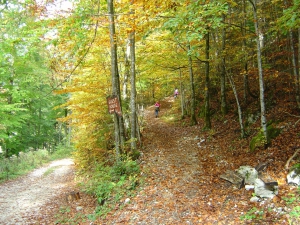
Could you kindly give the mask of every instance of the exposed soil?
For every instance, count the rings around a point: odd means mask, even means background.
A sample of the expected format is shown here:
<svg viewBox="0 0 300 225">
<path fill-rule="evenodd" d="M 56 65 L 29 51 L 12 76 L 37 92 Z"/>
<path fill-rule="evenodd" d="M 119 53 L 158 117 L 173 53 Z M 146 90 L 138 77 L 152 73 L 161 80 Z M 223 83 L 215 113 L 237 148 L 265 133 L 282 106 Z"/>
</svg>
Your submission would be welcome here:
<svg viewBox="0 0 300 225">
<path fill-rule="evenodd" d="M 0 223 L 9 224 L 120 224 L 139 224 L 143 225 L 176 224 L 289 224 L 287 216 L 279 214 L 276 210 L 280 208 L 285 212 L 289 211 L 282 197 L 296 190 L 285 183 L 286 172 L 283 168 L 286 162 L 300 144 L 298 138 L 293 138 L 300 133 L 300 127 L 296 125 L 297 118 L 291 117 L 280 125 L 284 131 L 281 136 L 274 140 L 272 146 L 265 150 L 259 149 L 254 152 L 249 152 L 247 139 L 240 139 L 238 122 L 230 117 L 214 122 L 214 131 L 202 131 L 203 122 L 199 121 L 199 125 L 193 126 L 186 126 L 173 122 L 165 122 L 164 117 L 169 119 L 174 112 L 172 107 L 175 103 L 173 98 L 168 98 L 161 102 L 161 110 L 157 119 L 154 115 L 154 107 L 150 107 L 145 110 L 145 124 L 143 132 L 143 145 L 140 163 L 144 180 L 134 197 L 126 196 L 130 198 L 129 202 L 124 204 L 125 198 L 105 217 L 93 222 L 87 219 L 85 215 L 92 213 L 96 204 L 94 198 L 81 192 L 81 199 L 71 202 L 66 202 L 65 194 L 76 188 L 73 167 L 70 160 L 68 166 L 58 165 L 53 173 L 43 176 L 48 167 L 39 169 L 20 179 L 8 182 L 0 187 L 1 210 Z M 255 204 L 249 201 L 253 192 L 236 188 L 227 181 L 220 179 L 220 175 L 226 170 L 233 170 L 242 165 L 256 166 L 260 162 L 268 162 L 267 174 L 279 182 L 279 195 L 274 199 Z M 253 207 L 265 207 L 270 211 L 258 220 L 246 221 L 239 218 Z"/>
<path fill-rule="evenodd" d="M 48 165 L 35 170 L 29 174 L 18 179 L 12 180 L 0 185 L 0 224 L 12 225 L 21 224 L 19 225 L 30 224 L 39 224 L 36 218 L 46 213 L 42 210 L 41 212 L 41 208 L 52 203 L 58 196 L 60 194 L 67 191 L 74 186 L 74 162 L 70 159 L 63 159 L 61 160 L 54 161 Z"/>
</svg>

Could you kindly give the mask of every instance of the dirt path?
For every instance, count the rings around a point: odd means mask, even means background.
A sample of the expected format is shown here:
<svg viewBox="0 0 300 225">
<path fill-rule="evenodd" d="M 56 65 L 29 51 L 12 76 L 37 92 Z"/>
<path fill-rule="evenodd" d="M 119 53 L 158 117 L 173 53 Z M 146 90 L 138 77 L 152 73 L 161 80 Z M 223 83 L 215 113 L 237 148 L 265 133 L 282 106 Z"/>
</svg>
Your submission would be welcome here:
<svg viewBox="0 0 300 225">
<path fill-rule="evenodd" d="M 273 223 L 274 217 L 270 217 L 264 218 L 265 223 L 248 223 L 239 218 L 257 204 L 248 202 L 253 192 L 235 188 L 230 184 L 219 178 L 220 174 L 229 169 L 235 169 L 242 165 L 254 165 L 262 159 L 262 153 L 253 155 L 239 149 L 230 148 L 231 144 L 227 141 L 238 139 L 239 134 L 235 134 L 231 129 L 237 129 L 229 123 L 214 124 L 215 129 L 214 133 L 202 132 L 201 125 L 191 126 L 181 126 L 163 120 L 172 118 L 172 107 L 174 103 L 172 97 L 163 101 L 158 119 L 154 117 L 154 107 L 146 108 L 145 113 L 145 123 L 143 132 L 143 145 L 141 149 L 140 166 L 145 182 L 141 184 L 140 188 L 134 197 L 126 196 L 130 199 L 129 203 L 119 205 L 104 218 L 99 218 L 93 222 L 87 219 L 86 215 L 93 214 L 96 204 L 95 198 L 81 193 L 81 199 L 70 204 L 63 200 L 65 192 L 75 187 L 72 162 L 63 160 L 35 171 L 27 176 L 0 186 L 0 224 L 67 224 L 100 225 L 188 225 L 213 224 L 217 225 L 254 224 L 289 224 L 285 222 Z M 65 209 L 61 218 L 54 218 L 62 208 Z M 282 207 L 282 201 L 271 203 L 275 206 Z M 56 169 L 48 175 L 43 175 L 50 168 Z M 234 133 L 236 137 L 227 137 L 227 133 Z"/>
<path fill-rule="evenodd" d="M 144 146 L 141 166 L 146 175 L 146 184 L 124 209 L 113 213 L 104 220 L 99 221 L 97 224 L 135 224 L 147 225 L 168 224 L 196 224 L 242 224 L 239 219 L 244 207 L 236 207 L 237 202 L 247 204 L 247 200 L 241 197 L 241 192 L 232 193 L 228 191 L 228 185 L 224 182 L 220 182 L 218 177 L 223 168 L 227 166 L 226 161 L 217 157 L 219 151 L 212 140 L 208 146 L 206 146 L 206 137 L 202 135 L 200 126 L 184 127 L 177 127 L 169 123 L 164 122 L 162 118 L 165 114 L 169 113 L 173 103 L 172 97 L 163 102 L 159 118 L 154 118 L 154 108 L 148 108 L 145 115 L 147 123 L 144 133 Z"/>
<path fill-rule="evenodd" d="M 0 185 L 0 224 L 10 225 L 11 224 L 18 224 L 22 225 L 27 224 L 40 224 L 36 220 L 40 213 L 40 208 L 53 201 L 60 194 L 71 185 L 73 185 L 74 174 L 73 161 L 70 159 L 63 159 L 61 160 L 57 160 L 44 167 L 37 169 L 25 176 L 15 180 L 10 181 Z"/>
<path fill-rule="evenodd" d="M 201 171 L 201 166 L 198 155 L 197 139 L 196 135 L 191 136 L 181 130 L 176 129 L 176 127 L 165 123 L 161 118 L 153 119 L 151 107 L 146 116 L 148 121 L 147 127 L 144 133 L 147 136 L 144 144 L 148 147 L 144 153 L 144 159 L 146 164 L 144 168 L 149 171 L 148 185 L 142 190 L 136 198 L 136 202 L 132 202 L 131 211 L 126 211 L 119 216 L 114 223 L 123 224 L 175 224 L 177 223 L 184 224 L 192 223 L 193 217 L 198 217 L 199 213 L 197 209 L 199 205 L 197 201 L 193 201 L 199 190 L 199 171 Z M 162 102 L 161 117 L 168 111 L 172 103 L 171 101 Z M 191 146 L 191 142 L 195 142 Z"/>
</svg>

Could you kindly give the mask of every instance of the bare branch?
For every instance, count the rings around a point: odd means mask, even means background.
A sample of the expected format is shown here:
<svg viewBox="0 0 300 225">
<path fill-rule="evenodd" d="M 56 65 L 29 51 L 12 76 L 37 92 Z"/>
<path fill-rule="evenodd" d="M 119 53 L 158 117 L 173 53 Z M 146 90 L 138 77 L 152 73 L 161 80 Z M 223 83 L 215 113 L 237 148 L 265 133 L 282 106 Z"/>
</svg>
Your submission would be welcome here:
<svg viewBox="0 0 300 225">
<path fill-rule="evenodd" d="M 290 157 L 285 165 L 285 169 L 288 170 L 289 169 L 289 165 L 292 159 L 295 158 L 298 153 L 299 153 L 300 149 L 297 149 L 291 157 Z"/>
</svg>

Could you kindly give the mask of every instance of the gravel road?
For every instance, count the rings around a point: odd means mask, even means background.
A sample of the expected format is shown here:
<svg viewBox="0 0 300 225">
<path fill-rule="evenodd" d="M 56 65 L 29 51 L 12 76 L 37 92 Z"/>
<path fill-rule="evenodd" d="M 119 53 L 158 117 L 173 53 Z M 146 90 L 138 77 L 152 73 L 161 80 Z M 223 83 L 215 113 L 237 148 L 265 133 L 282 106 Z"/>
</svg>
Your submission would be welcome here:
<svg viewBox="0 0 300 225">
<path fill-rule="evenodd" d="M 34 170 L 29 174 L 20 178 L 6 182 L 0 185 L 0 225 L 12 225 L 39 224 L 35 220 L 36 216 L 41 214 L 40 209 L 59 196 L 60 196 L 66 187 L 72 184 L 74 177 L 74 162 L 70 159 L 64 159 L 60 160 L 57 160 L 41 168 Z"/>
</svg>

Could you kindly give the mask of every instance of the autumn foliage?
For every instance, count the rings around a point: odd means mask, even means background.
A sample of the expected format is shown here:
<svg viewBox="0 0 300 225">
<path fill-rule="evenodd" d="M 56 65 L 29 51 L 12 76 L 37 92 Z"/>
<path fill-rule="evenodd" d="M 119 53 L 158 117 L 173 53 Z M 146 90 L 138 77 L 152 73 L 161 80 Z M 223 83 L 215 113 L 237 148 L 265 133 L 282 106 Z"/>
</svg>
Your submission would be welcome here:
<svg viewBox="0 0 300 225">
<path fill-rule="evenodd" d="M 235 104 L 219 97 L 234 94 L 228 81 L 221 90 L 220 77 L 231 77 L 235 85 L 244 116 L 254 113 L 260 108 L 252 109 L 248 108 L 249 103 L 258 99 L 259 95 L 257 75 L 258 71 L 256 56 L 256 37 L 253 19 L 252 1 L 166 1 L 118 1 L 114 2 L 116 34 L 114 40 L 118 47 L 118 72 L 122 97 L 123 119 L 128 118 L 130 85 L 129 83 L 128 40 L 130 33 L 135 32 L 136 50 L 136 77 L 137 105 L 144 105 L 151 104 L 156 100 L 171 95 L 174 89 L 181 87 L 181 92 L 184 98 L 181 104 L 183 117 L 191 115 L 191 95 L 188 56 L 192 58 L 192 68 L 194 72 L 194 81 L 196 101 L 196 110 L 199 116 L 204 115 L 204 108 L 211 111 L 208 115 L 219 114 L 220 106 L 235 109 Z M 52 27 L 57 29 L 59 35 L 56 39 L 54 48 L 57 55 L 55 63 L 56 77 L 62 84 L 61 89 L 56 93 L 69 93 L 69 99 L 65 105 L 61 105 L 67 109 L 67 115 L 59 120 L 69 124 L 72 129 L 71 133 L 77 150 L 76 156 L 80 165 L 84 167 L 95 161 L 104 159 L 113 146 L 114 140 L 112 126 L 112 117 L 107 113 L 106 98 L 111 94 L 109 26 L 106 5 L 102 2 L 90 4 L 83 2 L 79 2 L 68 17 L 53 20 Z M 262 41 L 264 79 L 266 83 L 265 87 L 268 91 L 266 104 L 272 104 L 276 87 L 267 88 L 271 82 L 285 75 L 288 68 L 293 68 L 292 59 L 298 49 L 296 39 L 298 34 L 293 30 L 294 26 L 299 21 L 292 22 L 293 18 L 289 18 L 282 8 L 286 8 L 292 12 L 296 10 L 298 4 L 284 5 L 276 1 L 258 3 L 256 7 L 258 15 L 263 19 L 259 25 Z M 283 81 L 288 83 L 296 96 L 298 84 L 293 79 Z M 209 109 L 202 101 L 207 101 L 206 90 L 210 95 Z M 210 37 L 209 46 L 205 47 L 205 37 L 208 33 Z M 210 59 L 204 57 L 207 47 L 209 47 Z M 209 59 L 209 75 L 204 71 Z M 291 40 L 291 36 L 286 36 L 289 31 L 296 38 Z M 125 127 L 127 136 L 128 141 L 129 127 Z M 289 47 L 293 45 L 294 53 Z M 246 123 L 247 118 L 241 123 Z"/>
</svg>

